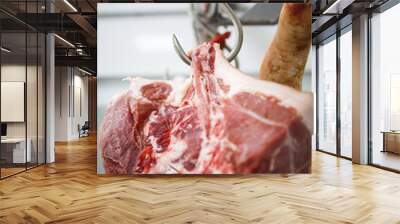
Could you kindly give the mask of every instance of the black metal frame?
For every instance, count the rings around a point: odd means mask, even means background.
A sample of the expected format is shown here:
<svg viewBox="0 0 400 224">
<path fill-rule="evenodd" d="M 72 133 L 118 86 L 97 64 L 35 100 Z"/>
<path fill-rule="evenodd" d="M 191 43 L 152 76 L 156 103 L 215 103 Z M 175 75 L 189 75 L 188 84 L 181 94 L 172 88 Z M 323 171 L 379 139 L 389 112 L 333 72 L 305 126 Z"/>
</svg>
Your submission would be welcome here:
<svg viewBox="0 0 400 224">
<path fill-rule="evenodd" d="M 27 141 L 28 137 L 27 112 L 27 99 L 28 63 L 28 34 L 28 30 L 36 33 L 36 97 L 37 101 L 36 103 L 38 106 L 39 100 L 39 59 L 39 33 L 44 33 L 23 22 L 25 30 L 21 33 L 25 33 L 25 72 L 24 95 L 24 103 L 25 137 L 25 169 L 11 174 L 6 176 L 2 176 L 2 170 L 0 166 L 0 180 L 5 179 L 26 171 L 40 166 L 47 163 L 47 109 L 47 73 L 47 42 L 46 35 L 43 36 L 44 51 L 40 52 L 45 54 L 43 55 L 44 63 L 44 67 L 42 70 L 42 81 L 44 84 L 44 97 L 43 101 L 44 115 L 43 119 L 44 125 L 44 133 L 43 139 L 44 143 L 43 147 L 44 159 L 43 163 L 39 163 L 39 136 L 39 108 L 37 105 L 36 112 L 36 140 L 37 144 L 36 161 L 35 163 L 28 163 L 27 147 L 28 147 Z M 39 0 L 36 0 L 37 5 L 36 6 L 37 12 L 39 8 Z M 2 57 L 0 53 L 0 69 L 1 67 Z M 3 32 L 0 32 L 0 46 L 1 44 L 1 37 Z M 27 6 L 25 3 L 25 11 L 27 11 Z M 0 70 L 0 82 L 1 80 L 1 68 Z M 1 154 L 1 143 L 0 145 L 0 156 Z M 46 9 L 47 12 L 47 6 Z"/>
<path fill-rule="evenodd" d="M 319 90 L 318 92 L 319 82 L 319 45 L 317 44 L 315 48 L 316 49 L 315 56 L 316 65 L 315 70 L 316 74 L 315 81 L 316 79 L 315 93 L 315 109 L 316 113 L 315 115 L 316 123 L 315 128 L 316 126 L 316 136 L 315 140 L 316 146 L 316 150 L 319 151 L 319 140 L 318 142 L 319 134 L 319 115 L 318 117 L 319 111 L 318 103 L 319 101 Z"/>
<path fill-rule="evenodd" d="M 27 91 L 28 71 L 28 24 L 25 24 L 25 83 L 24 92 L 25 90 L 24 97 L 24 110 L 25 130 L 25 169 L 26 171 L 28 167 L 27 165 L 28 157 L 27 153 L 28 143 L 27 138 L 28 138 L 27 134 L 28 130 L 27 111 Z M 27 2 L 25 2 L 25 12 L 28 12 L 27 11 Z M 27 18 L 25 13 L 25 19 Z"/>
<path fill-rule="evenodd" d="M 341 128 L 340 105 L 341 101 L 340 90 L 341 73 L 340 54 L 340 49 L 341 43 L 340 38 L 341 34 L 341 30 L 337 30 L 336 33 L 336 154 L 341 157 Z"/>
<path fill-rule="evenodd" d="M 352 22 L 346 26 L 342 28 L 340 26 L 336 26 L 336 32 L 318 43 L 316 46 L 316 88 L 315 86 L 316 92 L 316 149 L 317 151 L 332 155 L 349 160 L 352 160 L 352 158 L 345 156 L 341 154 L 341 128 L 340 105 L 341 101 L 340 92 L 341 70 L 340 60 L 340 37 L 346 32 L 341 32 L 348 29 L 348 27 L 352 25 Z M 334 153 L 319 148 L 319 106 L 319 99 L 318 95 L 319 83 L 319 53 L 318 49 L 319 49 L 321 43 L 328 41 L 336 41 L 336 100 L 336 152 Z M 332 36 L 336 36 L 333 40 Z"/>
<path fill-rule="evenodd" d="M 368 68 L 367 71 L 367 93 L 368 91 L 367 100 L 367 118 L 368 122 L 367 127 L 367 133 L 368 149 L 367 162 L 368 164 L 372 164 L 372 155 L 373 151 L 372 146 L 372 112 L 371 114 L 372 108 L 372 95 L 371 97 L 372 89 L 371 77 L 372 67 L 371 61 L 372 53 L 372 43 L 371 22 L 372 14 L 370 11 L 368 14 L 368 20 L 367 43 L 368 48 L 367 59 Z"/>
<path fill-rule="evenodd" d="M 1 120 L 1 84 L 2 74 L 1 69 L 2 71 L 1 67 L 2 67 L 1 63 L 2 59 L 2 53 L 0 49 L 0 124 L 2 123 Z M 2 26 L 2 23 L 0 23 L 0 48 L 2 45 L 2 34 L 1 30 Z M 1 157 L 2 147 L 1 145 L 3 144 L 0 144 L 0 165 L 1 163 Z M 0 181 L 2 176 L 2 170 L 0 166 Z M 0 136 L 1 138 L 1 133 Z"/>
</svg>

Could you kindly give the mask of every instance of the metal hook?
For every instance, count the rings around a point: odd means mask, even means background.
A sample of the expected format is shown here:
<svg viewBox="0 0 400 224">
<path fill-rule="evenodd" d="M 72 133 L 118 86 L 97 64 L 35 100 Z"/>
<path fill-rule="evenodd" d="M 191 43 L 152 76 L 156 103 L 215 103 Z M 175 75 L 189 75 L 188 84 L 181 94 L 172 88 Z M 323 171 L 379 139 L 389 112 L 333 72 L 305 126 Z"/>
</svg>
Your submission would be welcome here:
<svg viewBox="0 0 400 224">
<path fill-rule="evenodd" d="M 241 23 L 227 3 L 220 3 L 220 4 L 227 14 L 230 19 L 231 19 L 233 24 L 235 28 L 235 32 L 237 37 L 237 42 L 233 49 L 226 58 L 230 63 L 236 57 L 240 50 L 243 42 L 243 29 Z M 186 54 L 177 38 L 175 34 L 173 34 L 173 38 L 172 36 L 174 48 L 178 55 L 187 65 L 191 65 L 191 60 Z"/>
</svg>

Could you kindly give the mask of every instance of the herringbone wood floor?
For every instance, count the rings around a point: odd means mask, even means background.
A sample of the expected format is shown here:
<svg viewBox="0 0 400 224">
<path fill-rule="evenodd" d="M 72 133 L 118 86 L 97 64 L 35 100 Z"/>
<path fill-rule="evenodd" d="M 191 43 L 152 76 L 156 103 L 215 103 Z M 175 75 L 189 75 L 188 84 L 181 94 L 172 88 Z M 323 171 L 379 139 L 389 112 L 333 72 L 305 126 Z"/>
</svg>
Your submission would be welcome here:
<svg viewBox="0 0 400 224">
<path fill-rule="evenodd" d="M 352 165 L 350 161 L 336 158 L 316 151 L 313 155 L 313 173 L 309 175 L 295 175 L 291 176 L 267 175 L 208 177 L 195 176 L 187 177 L 152 176 L 142 177 L 101 177 L 96 174 L 96 138 L 90 137 L 80 141 L 57 145 L 57 163 L 40 167 L 7 179 L 0 181 L 0 223 L 173 223 L 343 223 L 400 223 L 400 175 L 367 166 Z"/>
</svg>

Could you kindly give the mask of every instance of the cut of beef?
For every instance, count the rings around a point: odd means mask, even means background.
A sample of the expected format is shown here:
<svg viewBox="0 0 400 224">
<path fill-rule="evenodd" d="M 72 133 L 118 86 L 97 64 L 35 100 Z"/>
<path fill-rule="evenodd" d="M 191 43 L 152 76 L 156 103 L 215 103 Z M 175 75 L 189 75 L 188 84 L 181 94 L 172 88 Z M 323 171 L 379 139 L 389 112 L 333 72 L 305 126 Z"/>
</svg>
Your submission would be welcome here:
<svg viewBox="0 0 400 224">
<path fill-rule="evenodd" d="M 108 107 L 103 120 L 102 129 L 100 132 L 100 141 L 102 148 L 105 169 L 107 173 L 122 174 L 131 174 L 136 164 L 137 155 L 143 148 L 144 137 L 143 132 L 143 128 L 146 123 L 151 112 L 156 111 L 168 96 L 172 90 L 170 85 L 162 82 L 158 82 L 136 79 L 132 81 L 132 88 L 128 91 L 115 98 Z"/>
<path fill-rule="evenodd" d="M 104 118 L 100 142 L 103 152 L 104 166 L 107 173 L 178 174 L 222 174 L 245 173 L 306 173 L 310 171 L 311 159 L 311 138 L 313 113 L 312 94 L 297 91 L 292 88 L 271 82 L 258 80 L 243 74 L 225 60 L 219 47 L 206 43 L 192 51 L 192 75 L 185 85 L 177 86 L 170 82 L 133 79 L 131 89 L 114 100 L 110 105 Z"/>
</svg>

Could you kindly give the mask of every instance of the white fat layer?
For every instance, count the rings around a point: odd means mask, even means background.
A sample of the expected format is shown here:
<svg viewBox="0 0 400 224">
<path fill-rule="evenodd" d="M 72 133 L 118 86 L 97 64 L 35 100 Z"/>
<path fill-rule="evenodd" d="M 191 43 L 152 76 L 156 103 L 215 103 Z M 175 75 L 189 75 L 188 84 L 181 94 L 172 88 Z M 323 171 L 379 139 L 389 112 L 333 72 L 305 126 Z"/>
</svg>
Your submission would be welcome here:
<svg viewBox="0 0 400 224">
<path fill-rule="evenodd" d="M 182 158 L 183 154 L 187 149 L 187 145 L 185 141 L 178 139 L 174 136 L 171 136 L 171 142 L 166 152 L 164 153 L 156 153 L 157 159 L 157 163 L 154 169 L 156 173 L 160 172 L 161 173 L 165 173 L 169 174 L 174 173 L 178 173 L 183 170 L 184 170 L 183 163 L 181 162 L 175 163 L 171 163 L 171 161 L 174 161 L 179 159 Z"/>
<path fill-rule="evenodd" d="M 181 80 L 174 80 L 168 83 L 172 86 L 172 91 L 168 97 L 165 102 L 174 106 L 179 106 L 189 87 L 191 86 L 192 82 L 192 78 L 189 78 L 183 81 Z"/>
<path fill-rule="evenodd" d="M 263 117 L 256 113 L 250 110 L 243 109 L 242 107 L 238 106 L 237 109 L 242 113 L 249 115 L 249 116 L 262 122 L 265 124 L 273 126 L 277 126 L 287 128 L 287 125 L 283 124 L 284 123 L 279 123 L 267 118 Z"/>
<path fill-rule="evenodd" d="M 237 145 L 231 142 L 225 137 L 221 139 L 213 135 L 212 135 L 206 147 L 201 149 L 198 159 L 198 166 L 196 167 L 197 173 L 205 171 L 205 167 L 211 165 L 209 162 L 211 161 L 212 157 L 212 155 L 218 145 L 219 145 L 220 150 L 226 149 L 228 148 L 232 150 L 232 151 L 236 151 L 240 150 Z M 226 171 L 224 171 L 213 165 L 212 170 L 213 174 L 220 174 L 225 173 L 226 175 Z"/>
<path fill-rule="evenodd" d="M 160 146 L 158 145 L 156 141 L 157 139 L 153 136 L 149 136 L 148 139 L 149 143 L 151 144 L 152 148 L 154 151 L 158 151 L 161 150 Z"/>
<path fill-rule="evenodd" d="M 146 99 L 141 95 L 141 91 L 140 90 L 142 86 L 156 82 L 164 82 L 166 81 L 156 80 L 152 80 L 146 79 L 139 77 L 128 77 L 124 79 L 127 80 L 131 81 L 130 92 L 131 96 L 135 98 L 136 99 Z"/>
<path fill-rule="evenodd" d="M 171 86 L 172 87 L 172 91 L 171 92 L 165 101 L 166 104 L 174 105 L 175 106 L 179 106 L 179 104 L 190 86 L 192 81 L 191 78 L 184 80 L 179 79 L 169 80 L 171 81 L 163 80 L 152 80 L 139 77 L 128 77 L 123 80 L 127 80 L 131 82 L 131 85 L 129 91 L 130 95 L 136 99 L 148 100 L 146 99 L 148 98 L 143 97 L 140 90 L 142 86 L 153 83 L 158 82 L 165 83 Z"/>
<path fill-rule="evenodd" d="M 210 115 L 210 119 L 211 129 L 215 128 L 215 127 L 218 122 L 218 121 L 222 121 L 224 119 L 224 115 L 222 111 L 220 110 L 215 111 L 217 112 L 211 112 Z"/>
<path fill-rule="evenodd" d="M 240 92 L 258 93 L 257 92 L 263 93 L 269 96 L 273 96 L 280 100 L 280 103 L 284 106 L 289 106 L 296 109 L 302 117 L 305 124 L 312 133 L 313 127 L 313 96 L 311 92 L 304 92 L 298 91 L 290 87 L 273 82 L 263 80 L 259 80 L 244 74 L 227 62 L 219 48 L 214 47 L 216 51 L 215 64 L 215 75 L 223 80 L 223 83 L 230 86 L 230 90 L 226 97 L 231 97 Z"/>
</svg>

